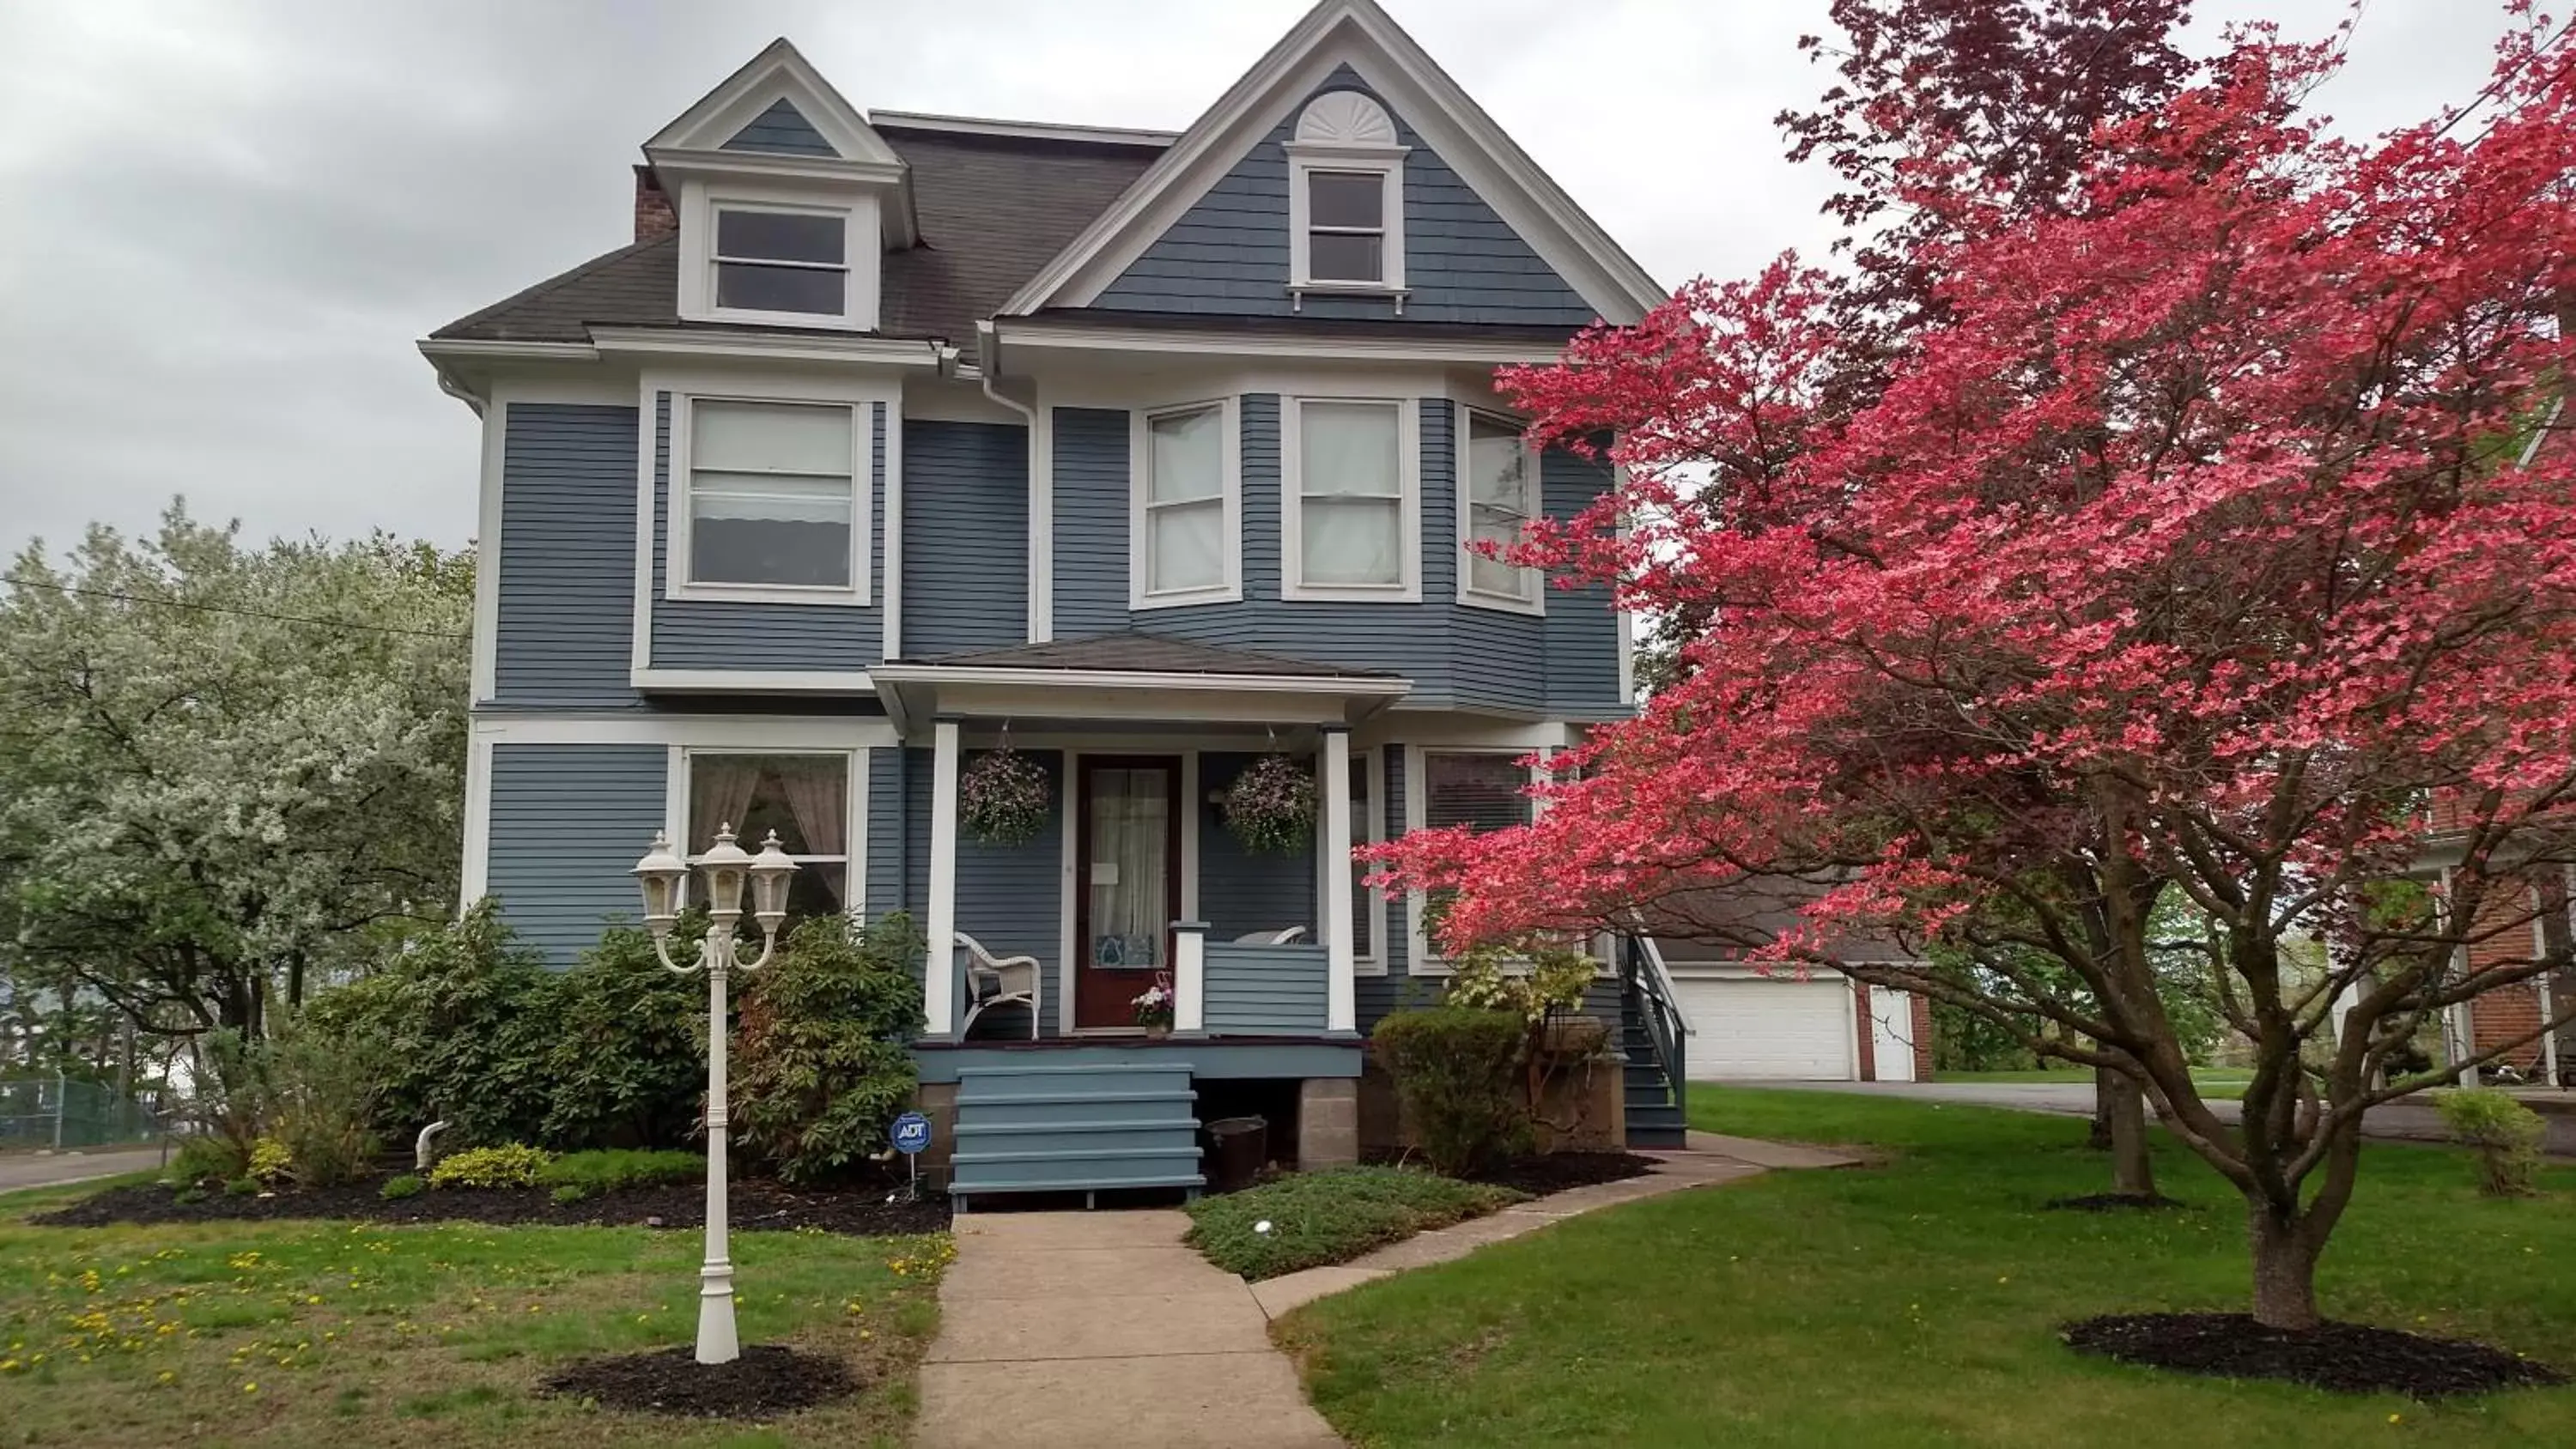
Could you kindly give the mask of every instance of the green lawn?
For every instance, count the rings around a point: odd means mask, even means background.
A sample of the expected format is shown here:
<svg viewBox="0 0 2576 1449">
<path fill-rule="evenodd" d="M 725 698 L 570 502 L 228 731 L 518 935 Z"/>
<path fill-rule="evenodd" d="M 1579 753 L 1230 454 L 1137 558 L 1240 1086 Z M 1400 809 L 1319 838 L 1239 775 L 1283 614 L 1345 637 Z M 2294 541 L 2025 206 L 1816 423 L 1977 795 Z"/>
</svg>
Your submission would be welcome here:
<svg viewBox="0 0 2576 1449">
<path fill-rule="evenodd" d="M 2095 1076 L 2090 1069 L 2059 1064 L 2031 1069 L 1984 1071 L 1938 1071 L 1934 1077 L 1935 1081 L 1946 1083 L 2051 1083 L 2090 1082 Z M 2205 1099 L 2239 1099 L 2252 1077 L 2250 1069 L 2210 1067 L 2192 1068 L 2192 1076 Z"/>
<path fill-rule="evenodd" d="M 529 1393 L 535 1382 L 569 1358 L 690 1342 L 694 1334 L 700 1234 L 617 1228 L 356 1225 L 330 1222 L 61 1230 L 31 1226 L 22 1217 L 95 1189 L 97 1184 L 0 1196 L 0 1397 L 13 1405 L 0 1432 L 8 1444 L 347 1444 L 389 1449 L 430 1446 L 682 1445 L 899 1444 L 914 1403 L 913 1368 L 936 1326 L 935 1282 L 950 1253 L 948 1238 L 860 1239 L 809 1232 L 735 1234 L 739 1329 L 745 1342 L 786 1342 L 847 1357 L 870 1390 L 767 1428 L 610 1413 Z"/>
<path fill-rule="evenodd" d="M 1786 1172 L 1586 1215 L 1439 1267 L 1408 1273 L 1312 1304 L 1280 1323 L 1319 1407 L 1356 1445 L 1460 1445 L 1999 1446 L 2133 1446 L 2564 1445 L 2576 1443 L 2576 1387 L 2425 1406 L 2394 1396 L 2347 1398 L 2288 1386 L 2199 1380 L 2076 1357 L 2056 1341 L 2059 1323 L 2104 1312 L 2241 1308 L 2248 1280 L 2240 1211 L 2231 1190 L 2158 1133 L 2160 1181 L 2193 1210 L 2144 1217 L 2041 1211 L 2046 1199 L 2105 1188 L 2107 1168 L 2070 1119 L 1836 1094 L 1693 1088 L 1694 1125 L 1743 1135 L 1872 1146 L 1884 1165 L 1839 1171 Z M 2372 1147 L 2361 1190 L 2326 1259 L 2321 1292 L 2331 1315 L 2486 1341 L 2576 1366 L 2576 1171 L 2554 1171 L 2543 1199 L 2496 1203 L 2474 1194 L 2469 1163 L 2446 1148 Z"/>
</svg>

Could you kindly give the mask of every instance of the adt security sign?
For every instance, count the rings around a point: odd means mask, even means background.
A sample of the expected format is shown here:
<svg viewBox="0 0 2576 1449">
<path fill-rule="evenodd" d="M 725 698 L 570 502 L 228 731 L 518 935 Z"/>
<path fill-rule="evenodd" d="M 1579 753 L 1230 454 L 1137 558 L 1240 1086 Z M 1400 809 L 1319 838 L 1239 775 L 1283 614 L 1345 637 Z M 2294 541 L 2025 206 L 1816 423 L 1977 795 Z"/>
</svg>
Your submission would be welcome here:
<svg viewBox="0 0 2576 1449">
<path fill-rule="evenodd" d="M 929 1146 L 931 1139 L 931 1124 L 923 1114 L 907 1111 L 894 1120 L 891 1131 L 892 1144 L 898 1151 L 907 1155 L 918 1154 Z"/>
</svg>

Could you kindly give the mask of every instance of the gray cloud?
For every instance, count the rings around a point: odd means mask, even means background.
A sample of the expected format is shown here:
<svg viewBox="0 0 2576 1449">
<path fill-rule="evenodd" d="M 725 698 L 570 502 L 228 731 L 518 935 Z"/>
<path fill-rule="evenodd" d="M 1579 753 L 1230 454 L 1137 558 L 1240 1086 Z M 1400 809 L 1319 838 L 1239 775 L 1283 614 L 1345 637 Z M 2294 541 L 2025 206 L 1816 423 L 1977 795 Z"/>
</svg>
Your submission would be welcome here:
<svg viewBox="0 0 2576 1449">
<path fill-rule="evenodd" d="M 274 0 L 195 6 L 88 1 L 0 10 L 0 550 L 37 535 L 64 544 L 92 519 L 144 529 L 174 492 L 203 517 L 239 517 L 252 535 L 392 531 L 461 544 L 472 528 L 477 429 L 411 349 L 423 332 L 624 240 L 630 163 L 641 141 L 775 35 L 790 35 L 857 106 L 1182 128 L 1300 15 L 1300 1 L 919 4 L 598 0 L 398 6 Z M 1815 213 L 1830 178 L 1784 164 L 1770 118 L 1823 84 L 1792 42 L 1823 23 L 1823 4 L 1628 0 L 1577 7 L 1541 0 L 1394 0 L 1393 11 L 1505 128 L 1661 280 L 1744 273 L 1787 246 L 1818 255 L 1831 235 Z M 2499 7 L 2382 0 L 2363 19 L 2349 71 L 2323 98 L 2351 131 L 2376 131 L 2475 92 Z M 2333 0 L 2283 0 L 2269 7 L 2294 33 L 2317 34 L 2342 13 Z M 2207 6 L 2202 35 L 2256 7 Z"/>
</svg>

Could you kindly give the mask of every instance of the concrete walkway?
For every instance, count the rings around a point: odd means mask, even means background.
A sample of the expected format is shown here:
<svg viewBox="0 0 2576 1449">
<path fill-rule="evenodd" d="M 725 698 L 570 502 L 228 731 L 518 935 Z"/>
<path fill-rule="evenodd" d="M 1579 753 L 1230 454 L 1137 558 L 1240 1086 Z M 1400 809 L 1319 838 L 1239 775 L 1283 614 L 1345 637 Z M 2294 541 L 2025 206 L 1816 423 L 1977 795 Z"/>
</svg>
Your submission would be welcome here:
<svg viewBox="0 0 2576 1449">
<path fill-rule="evenodd" d="M 943 1323 L 921 1372 L 921 1408 L 915 1440 L 924 1449 L 1154 1449 L 1220 1445 L 1251 1449 L 1332 1449 L 1342 1443 L 1304 1400 L 1293 1366 L 1268 1340 L 1267 1317 L 1244 1282 L 1179 1244 L 1189 1219 L 1179 1211 L 979 1213 L 956 1220 L 957 1255 L 940 1289 Z"/>
</svg>

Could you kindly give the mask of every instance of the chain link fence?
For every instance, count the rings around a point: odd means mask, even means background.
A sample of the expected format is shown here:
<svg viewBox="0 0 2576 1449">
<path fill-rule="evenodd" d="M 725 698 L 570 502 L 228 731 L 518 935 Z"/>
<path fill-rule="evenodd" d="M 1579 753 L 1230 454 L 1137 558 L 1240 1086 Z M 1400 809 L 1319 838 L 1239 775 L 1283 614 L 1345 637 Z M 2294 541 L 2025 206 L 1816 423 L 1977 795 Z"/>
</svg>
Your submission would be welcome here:
<svg viewBox="0 0 2576 1449">
<path fill-rule="evenodd" d="M 164 1120 L 157 1092 L 136 1096 L 121 1094 L 112 1086 L 54 1075 L 0 1079 L 0 1150 L 92 1148 L 115 1145 L 152 1143 L 164 1134 Z"/>
</svg>

